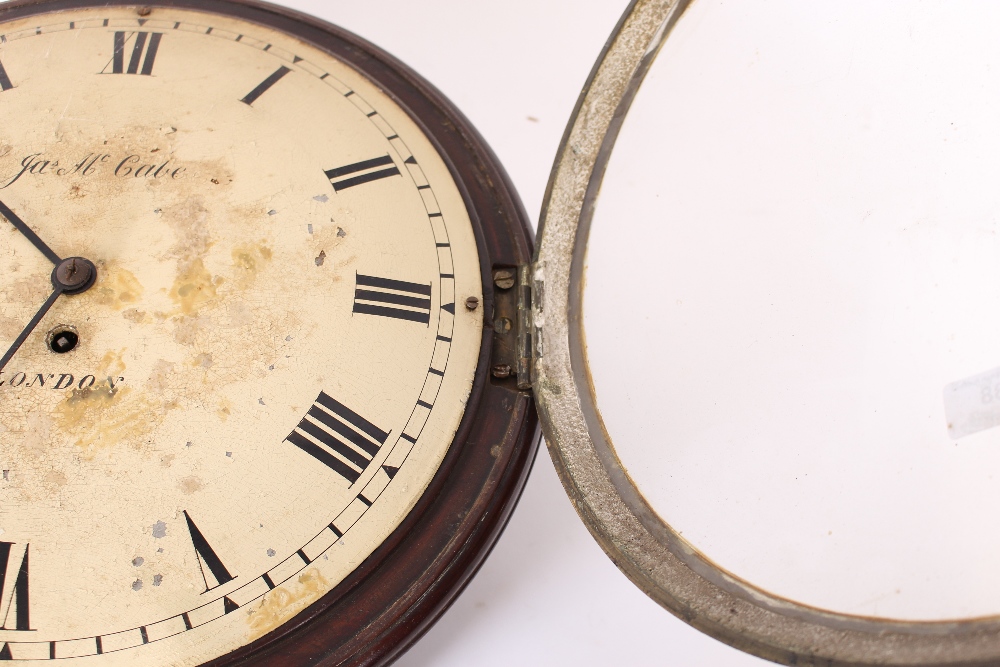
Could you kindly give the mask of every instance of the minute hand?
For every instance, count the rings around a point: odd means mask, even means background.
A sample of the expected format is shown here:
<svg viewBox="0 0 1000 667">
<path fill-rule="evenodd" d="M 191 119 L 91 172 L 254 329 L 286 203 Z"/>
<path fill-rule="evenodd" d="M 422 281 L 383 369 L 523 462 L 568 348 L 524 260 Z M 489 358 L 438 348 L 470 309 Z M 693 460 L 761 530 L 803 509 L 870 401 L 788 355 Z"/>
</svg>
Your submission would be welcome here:
<svg viewBox="0 0 1000 667">
<path fill-rule="evenodd" d="M 46 245 L 30 227 L 25 223 L 0 200 L 0 214 L 8 220 L 47 258 L 55 265 L 59 265 L 62 260 L 59 256 Z"/>
</svg>

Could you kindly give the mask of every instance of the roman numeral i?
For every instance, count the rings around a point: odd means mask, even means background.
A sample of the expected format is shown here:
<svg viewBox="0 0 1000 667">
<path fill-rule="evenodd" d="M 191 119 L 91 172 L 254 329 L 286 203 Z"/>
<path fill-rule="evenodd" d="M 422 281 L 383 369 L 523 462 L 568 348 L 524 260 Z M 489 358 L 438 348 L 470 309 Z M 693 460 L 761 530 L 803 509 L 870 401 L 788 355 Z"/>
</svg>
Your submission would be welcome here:
<svg viewBox="0 0 1000 667">
<path fill-rule="evenodd" d="M 108 73 L 108 67 L 112 73 L 119 74 L 132 74 L 151 75 L 155 61 L 163 35 L 159 33 L 138 32 L 132 33 L 120 31 L 114 33 L 114 51 L 112 60 L 101 73 Z M 128 54 L 128 64 L 126 69 L 126 58 Z"/>
<path fill-rule="evenodd" d="M 377 427 L 322 391 L 313 405 L 286 440 L 315 458 L 352 484 L 357 481 L 389 437 L 389 433 Z"/>
<path fill-rule="evenodd" d="M 282 66 L 269 76 L 253 90 L 240 100 L 250 106 L 259 98 L 279 81 L 293 70 L 285 66 Z"/>
</svg>

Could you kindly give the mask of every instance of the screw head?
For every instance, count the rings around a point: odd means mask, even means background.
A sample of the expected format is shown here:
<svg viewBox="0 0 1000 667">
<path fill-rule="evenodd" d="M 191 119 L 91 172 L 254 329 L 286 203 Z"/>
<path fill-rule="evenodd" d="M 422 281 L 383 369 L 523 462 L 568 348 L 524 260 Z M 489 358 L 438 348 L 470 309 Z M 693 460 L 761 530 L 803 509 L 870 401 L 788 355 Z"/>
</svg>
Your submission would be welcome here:
<svg viewBox="0 0 1000 667">
<path fill-rule="evenodd" d="M 509 269 L 499 269 L 494 272 L 494 283 L 497 288 L 504 290 L 510 289 L 515 283 L 515 275 L 513 270 Z"/>
<path fill-rule="evenodd" d="M 469 296 L 465 302 L 465 306 L 469 311 L 473 311 L 477 309 L 479 305 L 479 299 L 474 296 Z"/>
<path fill-rule="evenodd" d="M 97 267 L 90 261 L 81 257 L 71 257 L 61 261 L 52 272 L 51 277 L 54 288 L 62 290 L 63 294 L 72 295 L 84 292 L 94 285 L 97 277 Z"/>
<path fill-rule="evenodd" d="M 504 379 L 510 377 L 512 372 L 511 366 L 507 364 L 500 364 L 493 366 L 491 370 L 493 377 L 500 379 Z"/>
<path fill-rule="evenodd" d="M 146 16 L 151 15 L 152 11 L 151 7 L 145 6 L 138 8 L 137 12 L 139 16 Z"/>
<path fill-rule="evenodd" d="M 56 270 L 56 276 L 60 283 L 68 288 L 75 288 L 80 286 L 87 282 L 91 275 L 91 269 L 89 265 L 82 260 L 77 258 L 70 258 L 60 263 Z"/>
</svg>

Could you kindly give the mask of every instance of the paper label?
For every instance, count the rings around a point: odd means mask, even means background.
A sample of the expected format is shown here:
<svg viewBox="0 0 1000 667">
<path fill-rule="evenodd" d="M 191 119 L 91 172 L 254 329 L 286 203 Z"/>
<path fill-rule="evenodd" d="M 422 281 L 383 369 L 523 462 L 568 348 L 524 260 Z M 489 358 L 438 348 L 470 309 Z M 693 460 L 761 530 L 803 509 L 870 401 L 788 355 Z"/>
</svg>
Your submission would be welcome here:
<svg viewBox="0 0 1000 667">
<path fill-rule="evenodd" d="M 944 389 L 944 405 L 949 435 L 956 439 L 998 426 L 1000 426 L 1000 367 L 982 373 L 947 385 Z"/>
</svg>

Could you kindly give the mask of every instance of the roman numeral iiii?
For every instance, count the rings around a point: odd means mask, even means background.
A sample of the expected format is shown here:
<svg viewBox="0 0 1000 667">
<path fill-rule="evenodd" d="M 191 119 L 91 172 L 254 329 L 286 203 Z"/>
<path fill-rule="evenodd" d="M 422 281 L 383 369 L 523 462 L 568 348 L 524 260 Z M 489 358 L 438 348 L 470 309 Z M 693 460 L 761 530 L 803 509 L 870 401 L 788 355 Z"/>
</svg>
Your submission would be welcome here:
<svg viewBox="0 0 1000 667">
<path fill-rule="evenodd" d="M 382 430 L 322 391 L 313 405 L 286 440 L 328 467 L 351 484 L 357 481 L 389 437 L 389 433 Z"/>
</svg>

